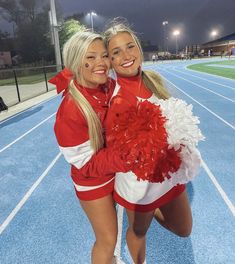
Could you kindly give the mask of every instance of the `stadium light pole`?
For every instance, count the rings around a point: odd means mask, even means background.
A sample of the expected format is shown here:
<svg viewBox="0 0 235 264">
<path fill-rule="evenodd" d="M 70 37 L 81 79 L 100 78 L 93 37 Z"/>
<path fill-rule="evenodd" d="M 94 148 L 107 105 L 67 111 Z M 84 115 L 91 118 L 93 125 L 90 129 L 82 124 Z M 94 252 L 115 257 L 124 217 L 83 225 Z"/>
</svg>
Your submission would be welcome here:
<svg viewBox="0 0 235 264">
<path fill-rule="evenodd" d="M 57 71 L 60 71 L 61 69 L 62 64 L 61 59 L 60 45 L 59 40 L 58 27 L 56 13 L 55 4 L 55 0 L 50 0 L 50 7 L 49 16 L 50 24 L 52 35 L 52 43 L 54 46 L 55 52 L 55 56 Z"/>
<path fill-rule="evenodd" d="M 165 56 L 165 53 L 168 48 L 166 48 L 167 46 L 166 31 L 166 26 L 168 25 L 168 21 L 164 21 L 162 22 L 163 28 L 163 39 L 164 53 Z"/>
<path fill-rule="evenodd" d="M 178 36 L 180 35 L 180 31 L 178 30 L 174 30 L 173 32 L 173 36 L 175 36 L 176 44 L 176 56 L 178 53 Z"/>
<path fill-rule="evenodd" d="M 88 13 L 90 15 L 91 27 L 93 33 L 94 31 L 94 25 L 93 16 L 97 16 L 98 15 L 94 12 L 92 11 Z"/>
</svg>

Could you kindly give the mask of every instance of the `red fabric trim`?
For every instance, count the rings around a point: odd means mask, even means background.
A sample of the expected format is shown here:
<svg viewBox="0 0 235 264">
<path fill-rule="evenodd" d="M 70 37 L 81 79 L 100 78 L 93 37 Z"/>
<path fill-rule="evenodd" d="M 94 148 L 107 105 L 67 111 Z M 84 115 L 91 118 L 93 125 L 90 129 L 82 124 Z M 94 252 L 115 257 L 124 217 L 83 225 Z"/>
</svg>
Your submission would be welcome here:
<svg viewBox="0 0 235 264">
<path fill-rule="evenodd" d="M 119 196 L 115 190 L 114 191 L 113 197 L 116 202 L 125 208 L 129 210 L 141 212 L 146 212 L 155 210 L 155 209 L 160 207 L 174 199 L 178 196 L 184 191 L 186 187 L 184 183 L 183 185 L 178 185 L 174 187 L 169 191 L 165 194 L 155 201 L 149 204 L 144 205 L 136 204 L 131 203 L 127 201 L 120 196 Z"/>
<path fill-rule="evenodd" d="M 78 199 L 86 201 L 90 201 L 98 199 L 106 196 L 113 193 L 114 187 L 114 180 L 104 186 L 94 190 L 80 192 L 75 189 Z"/>
</svg>

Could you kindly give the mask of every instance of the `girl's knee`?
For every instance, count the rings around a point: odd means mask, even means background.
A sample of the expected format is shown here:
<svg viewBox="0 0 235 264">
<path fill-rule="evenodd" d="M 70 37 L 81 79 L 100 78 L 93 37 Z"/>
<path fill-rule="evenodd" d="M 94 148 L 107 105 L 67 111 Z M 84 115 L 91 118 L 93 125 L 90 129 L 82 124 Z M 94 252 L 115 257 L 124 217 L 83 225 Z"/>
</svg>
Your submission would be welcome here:
<svg viewBox="0 0 235 264">
<path fill-rule="evenodd" d="M 101 247 L 105 248 L 105 250 L 109 251 L 113 251 L 115 248 L 117 241 L 117 234 L 113 234 L 109 233 L 111 234 L 107 234 L 104 236 L 102 236 L 98 238 L 96 238 L 96 242 L 97 246 L 101 246 Z"/>
<path fill-rule="evenodd" d="M 186 237 L 190 236 L 190 235 L 192 231 L 192 225 L 188 225 L 190 226 L 184 226 L 180 228 L 179 228 L 173 232 L 178 236 L 181 237 Z"/>
</svg>

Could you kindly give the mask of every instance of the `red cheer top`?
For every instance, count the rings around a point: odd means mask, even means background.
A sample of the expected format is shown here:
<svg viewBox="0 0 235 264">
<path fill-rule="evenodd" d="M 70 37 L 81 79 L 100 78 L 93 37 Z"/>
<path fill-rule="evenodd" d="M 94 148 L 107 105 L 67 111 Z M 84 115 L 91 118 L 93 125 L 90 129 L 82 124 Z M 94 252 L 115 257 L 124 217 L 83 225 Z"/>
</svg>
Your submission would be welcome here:
<svg viewBox="0 0 235 264">
<path fill-rule="evenodd" d="M 137 76 L 129 77 L 128 78 L 124 77 L 118 76 L 117 81 L 121 88 L 120 92 L 122 92 L 121 89 L 125 90 L 131 94 L 135 96 L 139 97 L 143 99 L 147 99 L 152 96 L 152 93 L 145 85 L 142 78 L 141 74 L 140 72 Z"/>
<path fill-rule="evenodd" d="M 54 128 L 55 134 L 61 151 L 66 159 L 71 165 L 71 173 L 74 184 L 85 186 L 92 186 L 99 185 L 114 177 L 115 172 L 126 171 L 126 169 L 118 154 L 118 153 L 113 152 L 112 148 L 104 148 L 95 153 L 91 146 L 88 130 L 88 126 L 83 114 L 72 97 L 67 91 L 64 94 L 63 100 L 57 112 Z M 103 126 L 105 120 L 109 102 L 115 87 L 115 81 L 110 78 L 105 85 L 101 85 L 94 89 L 82 87 L 75 82 L 76 87 L 85 97 L 94 109 L 101 121 Z"/>
<path fill-rule="evenodd" d="M 125 173 L 121 172 L 116 173 L 115 179 L 114 192 L 113 196 L 115 201 L 127 209 L 142 212 L 146 212 L 154 210 L 169 202 L 185 190 L 185 185 L 180 185 L 174 186 L 171 182 L 166 180 L 162 182 L 151 182 L 147 180 L 138 180 L 137 175 L 134 173 L 132 167 L 131 170 Z M 116 121 L 118 116 L 125 116 L 126 113 L 137 106 L 140 101 L 156 102 L 158 99 L 145 85 L 142 79 L 141 73 L 133 77 L 117 77 L 117 82 L 119 86 L 116 86 L 113 96 L 110 102 L 109 110 L 105 121 L 106 129 L 107 146 L 113 146 L 118 144 L 122 145 L 122 141 L 121 137 L 117 142 L 114 136 L 117 124 Z M 127 158 L 132 162 L 132 153 L 138 153 L 138 144 L 130 148 L 130 156 L 127 152 Z M 126 127 L 125 119 L 119 118 L 125 123 L 118 123 L 119 127 Z M 130 130 L 127 133 L 129 138 L 131 137 Z M 133 129 L 133 133 L 137 133 L 139 132 Z"/>
</svg>

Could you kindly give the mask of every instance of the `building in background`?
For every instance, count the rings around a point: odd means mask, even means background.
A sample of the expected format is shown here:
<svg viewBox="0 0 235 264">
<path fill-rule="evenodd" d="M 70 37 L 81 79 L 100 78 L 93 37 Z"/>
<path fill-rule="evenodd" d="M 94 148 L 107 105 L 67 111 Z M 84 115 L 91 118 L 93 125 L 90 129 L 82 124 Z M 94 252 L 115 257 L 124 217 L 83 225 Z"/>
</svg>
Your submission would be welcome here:
<svg viewBox="0 0 235 264">
<path fill-rule="evenodd" d="M 185 47 L 184 54 L 190 56 L 199 56 L 201 53 L 201 45 L 196 44 L 194 45 L 188 45 Z"/>
<path fill-rule="evenodd" d="M 9 68 L 13 65 L 12 64 L 11 53 L 8 51 L 0 51 L 0 69 Z"/>
<path fill-rule="evenodd" d="M 208 55 L 209 54 L 214 56 L 229 55 L 235 55 L 235 33 L 228 35 L 223 37 L 206 43 L 201 45 L 201 50 L 204 54 Z"/>
</svg>

